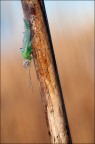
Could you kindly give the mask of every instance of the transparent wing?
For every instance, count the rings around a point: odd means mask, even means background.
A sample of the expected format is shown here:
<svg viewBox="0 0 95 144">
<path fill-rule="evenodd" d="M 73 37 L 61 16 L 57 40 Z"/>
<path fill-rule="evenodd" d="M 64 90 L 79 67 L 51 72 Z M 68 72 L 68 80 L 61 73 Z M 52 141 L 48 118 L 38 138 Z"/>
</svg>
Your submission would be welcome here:
<svg viewBox="0 0 95 144">
<path fill-rule="evenodd" d="M 30 42 L 30 30 L 26 30 L 24 34 L 23 43 L 23 50 L 26 51 Z"/>
</svg>

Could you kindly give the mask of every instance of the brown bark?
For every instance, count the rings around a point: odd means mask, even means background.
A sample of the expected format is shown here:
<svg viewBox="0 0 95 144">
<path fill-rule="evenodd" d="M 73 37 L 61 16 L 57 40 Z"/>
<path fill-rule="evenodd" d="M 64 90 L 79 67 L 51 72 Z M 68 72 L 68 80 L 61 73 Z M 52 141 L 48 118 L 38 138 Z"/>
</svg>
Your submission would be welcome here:
<svg viewBox="0 0 95 144">
<path fill-rule="evenodd" d="M 22 5 L 25 19 L 30 20 L 31 26 L 31 37 L 33 52 L 33 57 L 34 63 L 39 81 L 41 89 L 41 93 L 44 106 L 45 114 L 49 131 L 50 136 L 53 143 L 62 143 L 66 144 L 67 143 L 71 143 L 71 140 L 69 128 L 67 119 L 66 114 L 63 98 L 58 75 L 55 59 L 51 41 L 51 39 L 49 31 L 48 24 L 45 11 L 44 4 L 42 0 L 22 0 Z"/>
</svg>

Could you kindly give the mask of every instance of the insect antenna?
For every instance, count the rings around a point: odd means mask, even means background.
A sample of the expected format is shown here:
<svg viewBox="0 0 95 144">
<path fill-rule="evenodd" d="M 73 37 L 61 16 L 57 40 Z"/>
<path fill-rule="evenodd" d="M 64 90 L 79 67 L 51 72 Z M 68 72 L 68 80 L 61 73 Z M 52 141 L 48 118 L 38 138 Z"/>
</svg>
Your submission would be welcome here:
<svg viewBox="0 0 95 144">
<path fill-rule="evenodd" d="M 29 86 L 32 86 L 32 91 L 33 93 L 33 88 L 31 75 L 30 68 L 31 68 L 29 64 L 28 69 L 29 74 L 28 72 L 29 82 Z"/>
</svg>

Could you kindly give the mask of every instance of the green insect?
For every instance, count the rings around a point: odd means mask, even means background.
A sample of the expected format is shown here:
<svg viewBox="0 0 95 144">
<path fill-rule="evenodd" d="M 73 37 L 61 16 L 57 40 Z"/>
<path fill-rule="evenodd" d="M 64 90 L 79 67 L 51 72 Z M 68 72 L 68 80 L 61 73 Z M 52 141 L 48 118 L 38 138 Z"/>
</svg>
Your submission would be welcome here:
<svg viewBox="0 0 95 144">
<path fill-rule="evenodd" d="M 28 20 L 24 19 L 25 30 L 24 35 L 23 44 L 23 48 L 20 48 L 21 53 L 24 60 L 23 64 L 24 66 L 25 67 L 31 66 L 30 65 L 32 58 L 32 54 L 33 50 L 31 44 L 31 39 L 30 26 L 30 22 Z"/>
<path fill-rule="evenodd" d="M 29 86 L 32 85 L 31 76 L 30 71 L 31 61 L 33 57 L 32 56 L 33 51 L 31 43 L 31 32 L 30 21 L 29 21 L 25 19 L 24 20 L 25 30 L 24 34 L 23 43 L 23 48 L 20 48 L 20 51 L 23 58 L 24 59 L 23 64 L 25 68 L 29 68 Z M 32 89 L 33 91 L 33 86 Z"/>
</svg>

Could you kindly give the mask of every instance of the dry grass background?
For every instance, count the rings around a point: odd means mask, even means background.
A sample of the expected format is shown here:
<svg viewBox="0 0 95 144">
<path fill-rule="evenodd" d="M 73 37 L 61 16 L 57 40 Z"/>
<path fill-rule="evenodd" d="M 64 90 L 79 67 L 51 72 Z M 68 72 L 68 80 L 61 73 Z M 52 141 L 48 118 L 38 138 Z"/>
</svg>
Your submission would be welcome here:
<svg viewBox="0 0 95 144">
<path fill-rule="evenodd" d="M 94 24 L 89 22 L 79 28 L 77 26 L 76 28 L 69 25 L 69 27 L 63 24 L 60 16 L 60 9 L 58 12 L 58 18 L 53 19 L 49 19 L 52 37 L 56 59 L 62 88 L 68 117 L 72 138 L 74 143 L 94 143 L 94 52 L 94 48 L 93 44 L 94 40 Z M 19 52 L 19 48 L 21 45 L 21 40 L 16 39 L 7 46 L 7 42 L 2 45 L 1 50 L 1 110 L 1 139 L 2 143 L 50 143 L 50 141 L 47 130 L 41 98 L 38 80 L 37 81 L 35 70 L 33 62 L 31 68 L 31 72 L 33 88 L 33 93 L 31 87 L 29 87 L 28 75 L 28 71 L 23 68 L 22 63 L 22 59 Z M 55 21 L 59 21 L 59 26 L 55 25 Z M 2 50 L 6 47 L 6 51 Z"/>
</svg>

